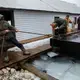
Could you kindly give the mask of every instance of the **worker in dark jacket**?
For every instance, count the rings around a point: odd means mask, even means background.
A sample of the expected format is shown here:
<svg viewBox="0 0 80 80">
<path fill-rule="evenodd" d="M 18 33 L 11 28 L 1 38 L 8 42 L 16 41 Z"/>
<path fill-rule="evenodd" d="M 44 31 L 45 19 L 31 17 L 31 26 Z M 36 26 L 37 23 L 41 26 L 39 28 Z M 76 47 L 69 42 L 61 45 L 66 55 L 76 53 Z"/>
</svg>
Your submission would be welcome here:
<svg viewBox="0 0 80 80">
<path fill-rule="evenodd" d="M 7 43 L 11 43 L 15 45 L 22 50 L 24 56 L 25 55 L 27 54 L 28 55 L 31 53 L 27 51 L 26 51 L 22 44 L 18 42 L 13 33 L 14 32 L 18 32 L 18 30 L 12 26 L 6 21 L 4 20 L 4 16 L 0 14 L 0 39 L 4 37 L 4 38 Z M 4 61 L 8 62 L 9 60 L 8 56 L 5 56 L 4 59 Z"/>
<path fill-rule="evenodd" d="M 67 21 L 64 19 L 60 18 L 56 18 L 54 22 L 51 24 L 52 28 L 53 29 L 55 33 L 54 32 L 55 36 L 62 35 L 67 33 Z"/>
</svg>

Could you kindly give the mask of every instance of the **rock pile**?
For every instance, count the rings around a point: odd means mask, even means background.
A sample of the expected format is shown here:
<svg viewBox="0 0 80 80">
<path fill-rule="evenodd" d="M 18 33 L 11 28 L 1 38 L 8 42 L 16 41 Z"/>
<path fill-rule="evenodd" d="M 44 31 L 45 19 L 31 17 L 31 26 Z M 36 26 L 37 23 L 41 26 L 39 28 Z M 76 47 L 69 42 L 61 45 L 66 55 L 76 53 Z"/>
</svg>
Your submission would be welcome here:
<svg viewBox="0 0 80 80">
<path fill-rule="evenodd" d="M 8 68 L 7 66 L 7 68 L 0 70 L 0 80 L 40 80 L 40 78 L 26 70 L 20 69 L 22 70 L 18 71 L 17 70 L 13 68 Z"/>
</svg>

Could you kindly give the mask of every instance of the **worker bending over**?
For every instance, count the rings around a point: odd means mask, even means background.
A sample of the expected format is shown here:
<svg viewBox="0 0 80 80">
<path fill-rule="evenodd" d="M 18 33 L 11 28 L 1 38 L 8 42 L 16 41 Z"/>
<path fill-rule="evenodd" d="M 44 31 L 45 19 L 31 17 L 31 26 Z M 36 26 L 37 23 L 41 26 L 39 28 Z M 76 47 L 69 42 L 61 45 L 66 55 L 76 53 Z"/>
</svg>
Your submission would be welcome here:
<svg viewBox="0 0 80 80">
<path fill-rule="evenodd" d="M 64 19 L 57 17 L 59 18 L 56 18 L 54 22 L 51 24 L 49 25 L 51 25 L 54 32 L 54 37 L 60 38 L 58 37 L 63 37 L 63 35 L 67 33 L 67 21 Z"/>
</svg>

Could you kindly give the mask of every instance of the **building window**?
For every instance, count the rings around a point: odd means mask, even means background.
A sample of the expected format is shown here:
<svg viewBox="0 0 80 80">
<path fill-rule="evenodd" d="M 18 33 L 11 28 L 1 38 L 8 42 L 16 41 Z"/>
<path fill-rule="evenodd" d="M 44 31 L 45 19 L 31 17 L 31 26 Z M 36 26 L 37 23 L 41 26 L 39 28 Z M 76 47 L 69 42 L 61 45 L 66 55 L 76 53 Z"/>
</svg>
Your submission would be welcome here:
<svg viewBox="0 0 80 80">
<path fill-rule="evenodd" d="M 54 21 L 59 18 L 59 16 L 55 16 L 54 19 Z"/>
</svg>

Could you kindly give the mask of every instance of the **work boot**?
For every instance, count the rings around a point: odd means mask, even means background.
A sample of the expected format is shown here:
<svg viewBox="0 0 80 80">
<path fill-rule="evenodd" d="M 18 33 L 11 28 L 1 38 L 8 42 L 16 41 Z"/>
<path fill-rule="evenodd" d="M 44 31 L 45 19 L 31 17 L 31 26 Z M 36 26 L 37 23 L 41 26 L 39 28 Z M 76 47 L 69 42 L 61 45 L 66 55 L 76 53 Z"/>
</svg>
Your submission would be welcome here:
<svg viewBox="0 0 80 80">
<path fill-rule="evenodd" d="M 30 52 L 25 50 L 25 49 L 22 50 L 24 56 L 25 55 L 30 55 Z"/>
<path fill-rule="evenodd" d="M 9 57 L 7 56 L 5 57 L 4 58 L 4 62 L 7 63 L 9 62 Z"/>
</svg>

